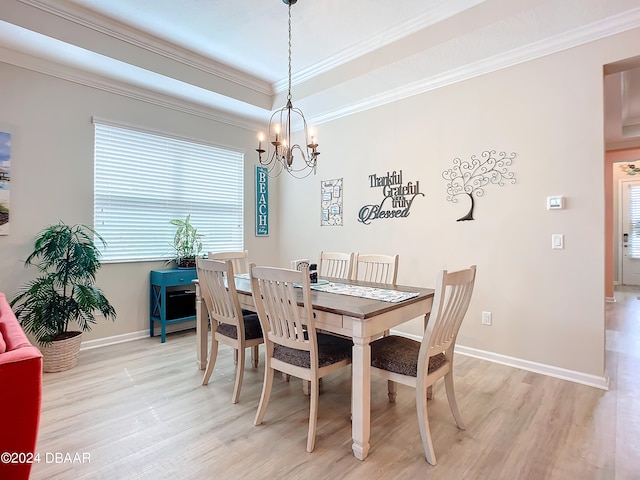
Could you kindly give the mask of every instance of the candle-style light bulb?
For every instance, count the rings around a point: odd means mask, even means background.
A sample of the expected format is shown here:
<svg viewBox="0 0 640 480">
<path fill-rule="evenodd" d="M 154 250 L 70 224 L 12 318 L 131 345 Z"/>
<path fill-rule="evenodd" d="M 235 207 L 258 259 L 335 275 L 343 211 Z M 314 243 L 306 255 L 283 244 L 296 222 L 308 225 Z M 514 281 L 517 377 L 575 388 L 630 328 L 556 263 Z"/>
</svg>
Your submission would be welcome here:
<svg viewBox="0 0 640 480">
<path fill-rule="evenodd" d="M 259 149 L 262 149 L 262 142 L 265 138 L 263 133 L 261 131 L 258 135 L 259 143 Z"/>
</svg>

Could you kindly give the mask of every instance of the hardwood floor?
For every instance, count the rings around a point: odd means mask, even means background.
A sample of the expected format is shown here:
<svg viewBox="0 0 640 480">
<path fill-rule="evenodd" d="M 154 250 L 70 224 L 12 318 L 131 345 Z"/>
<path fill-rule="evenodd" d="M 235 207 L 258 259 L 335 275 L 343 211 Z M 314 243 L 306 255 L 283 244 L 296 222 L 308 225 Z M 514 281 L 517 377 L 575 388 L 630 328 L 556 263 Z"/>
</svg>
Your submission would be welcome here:
<svg viewBox="0 0 640 480">
<path fill-rule="evenodd" d="M 385 380 L 372 378 L 372 419 L 370 455 L 363 463 L 351 455 L 350 380 L 348 368 L 324 378 L 320 399 L 315 452 L 305 452 L 308 416 L 308 398 L 302 395 L 300 381 L 276 379 L 264 423 L 258 427 L 252 425 L 262 388 L 263 360 L 257 370 L 247 366 L 239 404 L 231 404 L 234 376 L 232 350 L 221 346 L 218 363 L 208 386 L 200 386 L 203 373 L 195 365 L 195 334 L 191 331 L 169 335 L 165 345 L 153 338 L 80 352 L 79 366 L 68 372 L 45 374 L 40 434 L 37 448 L 41 461 L 33 466 L 31 479 L 300 479 L 489 479 L 628 480 L 640 478 L 640 290 L 618 289 L 615 303 L 607 304 L 607 368 L 612 380 L 609 392 L 463 356 L 455 356 L 455 378 L 458 401 L 467 431 L 458 430 L 450 413 L 442 381 L 435 386 L 433 400 L 429 402 L 429 416 L 438 464 L 432 468 L 425 460 L 418 429 L 413 389 L 399 385 L 397 403 L 388 403 Z"/>
</svg>

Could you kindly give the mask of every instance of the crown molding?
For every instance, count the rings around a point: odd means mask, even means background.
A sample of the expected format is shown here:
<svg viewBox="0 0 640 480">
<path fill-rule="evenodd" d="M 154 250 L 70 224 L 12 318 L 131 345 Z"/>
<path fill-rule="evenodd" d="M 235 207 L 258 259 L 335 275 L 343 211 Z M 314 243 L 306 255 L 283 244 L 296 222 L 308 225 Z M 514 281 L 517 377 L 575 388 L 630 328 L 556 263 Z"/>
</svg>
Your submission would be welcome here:
<svg viewBox="0 0 640 480">
<path fill-rule="evenodd" d="M 257 78 L 175 45 L 160 38 L 141 32 L 93 11 L 76 5 L 68 6 L 49 0 L 17 0 L 22 3 L 113 38 L 190 67 L 267 95 L 274 95 L 272 84 Z"/>
<path fill-rule="evenodd" d="M 487 0 L 443 0 L 440 4 L 421 15 L 415 17 L 401 25 L 391 27 L 385 31 L 371 37 L 324 60 L 292 74 L 292 85 L 300 84 L 326 72 L 357 59 L 378 49 L 394 43 L 430 26 L 434 25 L 466 10 L 475 7 Z M 280 93 L 286 91 L 289 81 L 285 78 L 274 84 L 274 93 Z"/>
<path fill-rule="evenodd" d="M 310 122 L 317 125 L 420 94 L 489 73 L 579 46 L 586 43 L 602 39 L 640 26 L 640 7 L 633 9 L 597 22 L 521 47 L 456 68 L 443 73 L 418 80 L 364 99 L 360 101 L 323 114 L 309 117 Z"/>
<path fill-rule="evenodd" d="M 162 107 L 251 131 L 257 130 L 261 125 L 263 120 L 250 119 L 236 115 L 228 114 L 213 107 L 208 107 L 201 104 L 180 99 L 174 96 L 152 91 L 145 88 L 137 87 L 130 84 L 44 59 L 36 57 L 2 47 L 0 47 L 0 61 L 40 73 L 78 84 Z"/>
</svg>

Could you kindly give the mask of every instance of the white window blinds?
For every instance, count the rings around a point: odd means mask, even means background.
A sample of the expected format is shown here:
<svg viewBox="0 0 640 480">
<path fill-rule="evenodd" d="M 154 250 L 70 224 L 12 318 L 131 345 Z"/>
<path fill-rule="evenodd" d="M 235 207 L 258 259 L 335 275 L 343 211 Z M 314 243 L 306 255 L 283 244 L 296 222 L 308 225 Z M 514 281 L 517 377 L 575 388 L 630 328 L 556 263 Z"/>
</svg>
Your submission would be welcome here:
<svg viewBox="0 0 640 480">
<path fill-rule="evenodd" d="M 94 119 L 95 136 L 94 227 L 107 243 L 106 250 L 101 247 L 104 262 L 173 259 L 172 242 L 176 227 L 170 224 L 171 219 L 183 219 L 190 213 L 192 223 L 202 235 L 203 251 L 243 251 L 243 184 L 244 162 L 243 154 L 238 152 L 175 138 L 103 124 Z"/>
<path fill-rule="evenodd" d="M 640 186 L 632 185 L 629 188 L 629 222 L 630 220 L 629 231 L 628 254 L 631 258 L 640 259 Z"/>
</svg>

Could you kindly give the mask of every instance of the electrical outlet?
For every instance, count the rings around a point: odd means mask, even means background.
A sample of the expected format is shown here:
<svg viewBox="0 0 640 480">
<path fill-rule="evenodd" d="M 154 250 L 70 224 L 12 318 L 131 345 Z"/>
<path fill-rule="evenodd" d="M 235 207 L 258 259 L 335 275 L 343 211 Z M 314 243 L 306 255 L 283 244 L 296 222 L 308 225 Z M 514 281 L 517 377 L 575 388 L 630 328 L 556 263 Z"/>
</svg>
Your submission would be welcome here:
<svg viewBox="0 0 640 480">
<path fill-rule="evenodd" d="M 482 324 L 484 325 L 488 325 L 488 326 L 492 325 L 492 314 L 491 312 L 483 311 L 482 314 Z"/>
</svg>

